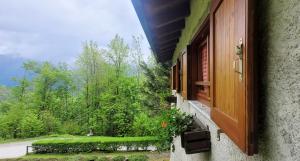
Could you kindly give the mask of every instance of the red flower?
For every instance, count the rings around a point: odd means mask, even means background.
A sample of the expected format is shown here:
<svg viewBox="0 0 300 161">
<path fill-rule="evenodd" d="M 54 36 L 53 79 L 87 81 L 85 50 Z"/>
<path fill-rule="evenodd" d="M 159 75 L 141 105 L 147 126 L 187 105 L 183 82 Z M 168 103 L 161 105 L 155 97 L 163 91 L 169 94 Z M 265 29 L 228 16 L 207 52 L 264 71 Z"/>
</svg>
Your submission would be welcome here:
<svg viewBox="0 0 300 161">
<path fill-rule="evenodd" d="M 166 128 L 167 126 L 167 122 L 163 121 L 162 123 L 161 121 L 161 126 L 162 128 Z"/>
</svg>

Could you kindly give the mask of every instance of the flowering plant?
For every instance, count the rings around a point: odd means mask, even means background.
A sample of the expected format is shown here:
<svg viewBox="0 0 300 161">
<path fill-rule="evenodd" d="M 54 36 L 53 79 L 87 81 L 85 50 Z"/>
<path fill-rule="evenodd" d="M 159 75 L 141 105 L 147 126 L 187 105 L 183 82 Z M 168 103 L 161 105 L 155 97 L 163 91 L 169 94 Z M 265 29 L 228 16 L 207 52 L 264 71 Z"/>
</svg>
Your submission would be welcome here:
<svg viewBox="0 0 300 161">
<path fill-rule="evenodd" d="M 168 109 L 162 112 L 162 115 L 160 123 L 160 129 L 158 135 L 163 142 L 161 147 L 168 148 L 169 148 L 170 144 L 172 144 L 172 150 L 174 150 L 173 139 L 175 137 L 186 131 L 190 130 L 192 128 L 193 120 L 193 116 L 191 115 L 186 114 L 185 112 L 181 112 L 179 109 L 175 108 L 170 108 L 172 109 Z"/>
</svg>

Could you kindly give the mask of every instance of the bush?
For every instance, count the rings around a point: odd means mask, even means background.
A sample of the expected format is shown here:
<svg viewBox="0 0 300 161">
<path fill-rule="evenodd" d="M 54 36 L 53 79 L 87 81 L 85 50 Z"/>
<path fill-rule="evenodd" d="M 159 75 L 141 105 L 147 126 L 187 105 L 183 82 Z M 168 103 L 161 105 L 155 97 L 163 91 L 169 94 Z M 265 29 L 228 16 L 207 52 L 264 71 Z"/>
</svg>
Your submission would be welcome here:
<svg viewBox="0 0 300 161">
<path fill-rule="evenodd" d="M 21 136 L 20 127 L 20 123 L 24 116 L 25 110 L 24 112 L 22 104 L 20 104 L 16 103 L 15 105 L 10 108 L 6 114 L 0 116 L 0 137 L 5 138 L 3 139 L 16 138 Z"/>
<path fill-rule="evenodd" d="M 132 129 L 132 135 L 139 136 L 154 136 L 156 131 L 157 131 L 158 127 L 156 126 L 160 123 L 156 123 L 158 122 L 158 119 L 156 118 L 151 118 L 144 113 L 138 114 L 140 115 L 135 116 Z"/>
<path fill-rule="evenodd" d="M 48 111 L 45 111 L 41 113 L 40 118 L 42 120 L 45 130 L 48 134 L 59 133 L 61 132 L 62 126 L 60 121 L 56 118 Z"/>
<path fill-rule="evenodd" d="M 115 156 L 117 157 L 113 157 L 112 160 L 113 161 L 123 161 L 127 158 L 124 156 Z"/>
<path fill-rule="evenodd" d="M 132 155 L 128 157 L 128 161 L 148 161 L 149 157 L 146 155 Z"/>
<path fill-rule="evenodd" d="M 44 131 L 44 129 L 42 121 L 39 120 L 36 114 L 30 111 L 29 111 L 27 112 L 26 112 L 24 117 L 23 118 L 20 123 L 21 136 L 24 137 L 33 137 L 40 136 Z"/>
<path fill-rule="evenodd" d="M 81 135 L 83 133 L 82 128 L 77 122 L 73 122 L 70 121 L 66 122 L 63 124 L 64 130 L 63 128 L 64 133 L 74 135 Z M 87 131 L 86 132 L 87 134 Z"/>
<path fill-rule="evenodd" d="M 98 161 L 110 161 L 110 158 L 106 157 L 101 157 L 96 160 Z"/>
<path fill-rule="evenodd" d="M 70 153 L 85 152 L 100 151 L 98 150 L 105 151 L 116 151 L 121 147 L 127 147 L 128 149 L 139 148 L 147 147 L 151 145 L 155 145 L 155 144 L 160 141 L 155 137 L 100 137 L 102 136 L 96 137 L 79 136 L 77 137 L 72 137 L 63 139 L 61 138 L 56 138 L 37 141 L 32 144 L 34 153 Z"/>
</svg>

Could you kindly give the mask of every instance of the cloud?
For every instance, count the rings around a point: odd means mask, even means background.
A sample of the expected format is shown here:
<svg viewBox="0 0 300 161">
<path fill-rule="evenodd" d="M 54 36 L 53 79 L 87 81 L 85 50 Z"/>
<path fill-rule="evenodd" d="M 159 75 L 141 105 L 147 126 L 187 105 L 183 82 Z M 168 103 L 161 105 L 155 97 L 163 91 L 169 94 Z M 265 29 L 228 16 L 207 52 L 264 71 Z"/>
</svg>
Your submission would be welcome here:
<svg viewBox="0 0 300 161">
<path fill-rule="evenodd" d="M 43 61 L 46 60 L 54 62 L 63 61 L 68 62 L 73 61 L 77 57 L 81 50 L 82 41 L 94 40 L 101 46 L 106 46 L 113 37 L 117 33 L 123 37 L 130 44 L 132 35 L 144 34 L 130 0 L 21 0 L 0 0 L 0 55 L 17 55 L 21 57 Z M 144 51 L 148 52 L 149 43 L 145 41 L 143 45 Z"/>
</svg>

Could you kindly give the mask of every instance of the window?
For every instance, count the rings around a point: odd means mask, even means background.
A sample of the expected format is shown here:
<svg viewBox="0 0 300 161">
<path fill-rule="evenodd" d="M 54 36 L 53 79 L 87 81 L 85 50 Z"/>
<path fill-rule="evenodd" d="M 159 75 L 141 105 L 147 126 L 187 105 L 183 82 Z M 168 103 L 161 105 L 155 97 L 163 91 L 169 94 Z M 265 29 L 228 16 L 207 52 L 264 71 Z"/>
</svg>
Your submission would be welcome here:
<svg viewBox="0 0 300 161">
<path fill-rule="evenodd" d="M 189 98 L 195 100 L 197 100 L 206 105 L 210 106 L 210 79 L 209 46 L 209 20 L 207 19 L 204 24 L 200 29 L 199 32 L 195 38 L 192 42 L 188 50 L 188 63 L 189 69 L 188 73 L 190 74 L 189 76 L 188 83 L 191 90 L 187 92 L 190 93 Z"/>
<path fill-rule="evenodd" d="M 209 68 L 209 64 L 208 59 L 209 61 L 208 52 L 208 35 L 206 38 L 198 43 L 194 44 L 196 45 L 196 50 L 194 51 L 196 55 L 197 59 L 197 80 L 195 83 L 197 90 L 196 94 L 197 96 L 197 100 L 206 104 L 209 105 L 210 97 L 210 89 Z"/>
</svg>

